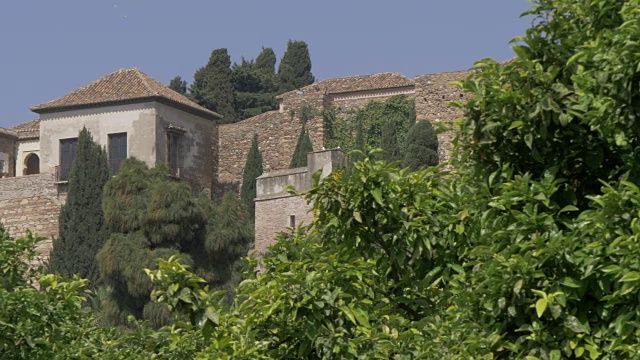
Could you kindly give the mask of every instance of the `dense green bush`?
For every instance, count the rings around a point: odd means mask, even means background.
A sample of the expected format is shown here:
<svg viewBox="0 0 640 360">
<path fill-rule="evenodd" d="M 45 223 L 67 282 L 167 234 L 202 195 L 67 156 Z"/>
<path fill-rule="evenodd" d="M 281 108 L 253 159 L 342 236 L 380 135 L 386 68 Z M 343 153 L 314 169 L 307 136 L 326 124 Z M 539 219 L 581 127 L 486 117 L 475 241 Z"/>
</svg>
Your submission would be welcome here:
<svg viewBox="0 0 640 360">
<path fill-rule="evenodd" d="M 423 120 L 413 125 L 409 130 L 407 137 L 407 142 L 403 165 L 414 171 L 421 167 L 438 165 L 439 161 L 438 154 L 438 149 L 439 145 L 436 133 L 431 123 L 427 120 Z"/>
</svg>

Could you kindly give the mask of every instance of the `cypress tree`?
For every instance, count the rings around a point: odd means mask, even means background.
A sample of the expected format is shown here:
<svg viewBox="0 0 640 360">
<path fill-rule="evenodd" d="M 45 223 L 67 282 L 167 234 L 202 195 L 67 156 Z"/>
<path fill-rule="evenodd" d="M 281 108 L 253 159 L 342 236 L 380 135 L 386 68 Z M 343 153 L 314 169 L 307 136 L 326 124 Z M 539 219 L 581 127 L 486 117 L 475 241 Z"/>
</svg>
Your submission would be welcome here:
<svg viewBox="0 0 640 360">
<path fill-rule="evenodd" d="M 358 117 L 356 125 L 356 131 L 354 149 L 360 151 L 364 153 L 366 149 L 365 148 L 364 127 L 363 120 Z M 355 154 L 350 157 L 351 159 L 351 164 L 356 163 L 354 162 L 362 161 L 365 157 L 361 154 Z"/>
<path fill-rule="evenodd" d="M 76 157 L 73 163 L 68 184 L 68 191 L 66 203 L 61 210 L 59 224 L 59 239 L 54 240 L 49 266 L 49 271 L 66 275 L 78 274 L 82 277 L 90 280 L 91 286 L 95 288 L 101 282 L 95 257 L 109 235 L 109 231 L 101 206 L 104 185 L 109 179 L 109 170 L 105 150 L 93 141 L 91 134 L 85 127 L 79 134 Z"/>
<path fill-rule="evenodd" d="M 410 129 L 407 136 L 404 162 L 404 166 L 414 171 L 422 167 L 438 165 L 439 161 L 438 156 L 438 140 L 434 128 L 428 120 L 424 120 L 413 125 Z"/>
<path fill-rule="evenodd" d="M 388 162 L 392 162 L 397 161 L 402 159 L 399 146 L 398 145 L 396 129 L 394 123 L 390 121 L 386 121 L 382 130 L 381 147 L 384 151 L 382 155 L 382 159 Z"/>
<path fill-rule="evenodd" d="M 255 208 L 254 199 L 256 196 L 256 178 L 263 174 L 263 163 L 262 156 L 259 150 L 258 143 L 258 135 L 254 134 L 250 150 L 249 150 L 246 163 L 243 172 L 243 176 L 241 192 L 241 199 L 248 209 L 253 219 L 255 216 Z"/>
<path fill-rule="evenodd" d="M 294 168 L 303 167 L 307 166 L 307 154 L 313 151 L 313 146 L 310 138 L 308 133 L 303 125 L 299 136 L 297 142 L 292 158 L 290 165 L 290 168 Z"/>
<path fill-rule="evenodd" d="M 292 41 L 290 40 L 287 45 L 287 49 L 284 54 L 279 65 L 278 71 L 278 75 L 280 83 L 280 93 L 285 92 L 300 88 L 309 85 L 313 83 L 315 79 L 311 71 L 311 61 L 307 44 L 303 41 Z"/>
<path fill-rule="evenodd" d="M 276 56 L 272 48 L 265 48 L 263 47 L 261 52 L 256 59 L 255 62 L 256 67 L 260 73 L 265 74 L 271 75 L 275 75 Z"/>
<path fill-rule="evenodd" d="M 233 76 L 231 68 L 231 59 L 226 48 L 220 48 L 212 51 L 209 61 L 205 67 L 198 69 L 194 75 L 194 82 L 190 88 L 194 100 L 199 104 L 224 116 L 223 121 L 227 123 L 235 121 L 236 117 L 235 108 L 235 93 L 233 87 Z"/>
<path fill-rule="evenodd" d="M 173 90 L 183 95 L 186 95 L 187 89 L 187 82 L 180 77 L 181 76 L 177 76 L 172 79 L 171 80 L 168 87 Z"/>
</svg>

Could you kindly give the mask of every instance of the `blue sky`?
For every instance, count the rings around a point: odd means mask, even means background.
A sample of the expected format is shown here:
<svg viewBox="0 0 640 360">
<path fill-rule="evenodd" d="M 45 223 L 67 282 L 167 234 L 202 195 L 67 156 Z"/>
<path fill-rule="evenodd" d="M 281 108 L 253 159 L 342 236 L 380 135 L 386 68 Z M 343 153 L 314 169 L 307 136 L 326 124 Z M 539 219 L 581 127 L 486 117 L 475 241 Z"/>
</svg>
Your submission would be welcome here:
<svg viewBox="0 0 640 360">
<path fill-rule="evenodd" d="M 312 71 L 318 80 L 335 77 L 393 71 L 409 76 L 470 68 L 475 60 L 487 57 L 503 60 L 513 56 L 508 41 L 524 33 L 531 20 L 518 18 L 531 4 L 524 0 L 401 0 L 391 1 L 369 0 L 297 0 L 228 0 L 224 1 L 202 0 L 5 0 L 0 7 L 0 127 L 8 127 L 36 118 L 29 107 L 61 96 L 97 78 L 122 68 L 136 67 L 165 84 L 177 74 L 190 82 L 195 70 L 206 63 L 212 49 L 227 47 L 234 61 L 255 58 L 263 47 L 272 47 L 280 59 L 289 39 L 307 41 L 312 60 Z"/>
</svg>

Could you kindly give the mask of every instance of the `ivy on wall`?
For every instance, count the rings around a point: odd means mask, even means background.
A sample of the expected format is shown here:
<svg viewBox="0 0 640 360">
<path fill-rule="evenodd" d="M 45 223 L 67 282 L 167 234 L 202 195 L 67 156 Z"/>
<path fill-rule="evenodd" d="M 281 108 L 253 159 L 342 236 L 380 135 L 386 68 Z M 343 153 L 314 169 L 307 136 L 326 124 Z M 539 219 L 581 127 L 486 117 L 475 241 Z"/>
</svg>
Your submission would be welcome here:
<svg viewBox="0 0 640 360">
<path fill-rule="evenodd" d="M 348 112 L 341 113 L 340 109 L 328 108 L 323 111 L 323 118 L 325 133 L 324 147 L 329 148 L 340 148 L 347 152 L 355 149 L 356 130 L 358 122 L 362 122 L 363 136 L 366 144 L 372 147 L 382 147 L 382 137 L 383 129 L 388 122 L 396 129 L 397 143 L 400 149 L 400 153 L 404 156 L 406 138 L 408 130 L 416 121 L 414 99 L 403 95 L 398 95 L 383 101 L 372 101 L 362 108 Z"/>
</svg>

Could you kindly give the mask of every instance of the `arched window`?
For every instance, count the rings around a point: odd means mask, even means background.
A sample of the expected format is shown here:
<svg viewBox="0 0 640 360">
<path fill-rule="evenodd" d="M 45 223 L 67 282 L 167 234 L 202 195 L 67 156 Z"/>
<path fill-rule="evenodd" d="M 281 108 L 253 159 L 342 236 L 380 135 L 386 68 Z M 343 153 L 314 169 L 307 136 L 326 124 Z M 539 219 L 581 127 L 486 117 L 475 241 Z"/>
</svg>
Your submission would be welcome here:
<svg viewBox="0 0 640 360">
<path fill-rule="evenodd" d="M 40 173 L 39 164 L 39 158 L 37 154 L 33 153 L 29 154 L 25 160 L 25 164 L 26 168 L 25 171 L 25 175 L 39 174 Z"/>
</svg>

